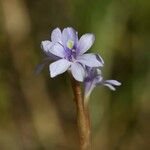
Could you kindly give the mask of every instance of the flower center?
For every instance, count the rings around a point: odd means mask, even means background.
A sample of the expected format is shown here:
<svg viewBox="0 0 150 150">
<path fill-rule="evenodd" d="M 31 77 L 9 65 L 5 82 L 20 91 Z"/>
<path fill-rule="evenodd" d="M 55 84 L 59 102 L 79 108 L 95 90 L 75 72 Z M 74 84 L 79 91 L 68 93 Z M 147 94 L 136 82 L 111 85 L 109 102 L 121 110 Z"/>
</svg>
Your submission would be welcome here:
<svg viewBox="0 0 150 150">
<path fill-rule="evenodd" d="M 74 41 L 70 40 L 68 40 L 67 45 L 68 48 L 71 49 L 72 49 L 74 45 Z"/>
</svg>

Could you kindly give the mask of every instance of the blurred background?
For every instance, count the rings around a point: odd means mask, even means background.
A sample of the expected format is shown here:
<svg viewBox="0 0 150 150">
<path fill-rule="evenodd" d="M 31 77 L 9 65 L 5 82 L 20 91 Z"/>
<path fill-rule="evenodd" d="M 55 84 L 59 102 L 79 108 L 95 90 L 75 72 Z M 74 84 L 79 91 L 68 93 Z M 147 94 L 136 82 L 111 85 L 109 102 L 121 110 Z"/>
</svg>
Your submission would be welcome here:
<svg viewBox="0 0 150 150">
<path fill-rule="evenodd" d="M 63 27 L 72 26 L 79 32 L 79 36 L 90 31 L 95 34 L 96 40 L 91 50 L 93 52 L 97 52 L 103 57 L 105 64 L 102 71 L 105 79 L 115 79 L 121 82 L 122 86 L 118 87 L 116 92 L 111 91 L 105 87 L 98 87 L 92 92 L 90 103 L 90 108 L 92 123 L 92 136 L 93 150 L 150 150 L 150 49 L 150 1 L 146 0 L 57 0 L 0 0 L 0 150 L 77 150 L 78 141 L 77 138 L 76 115 L 70 83 L 67 74 L 62 75 L 52 79 L 49 77 L 48 64 L 44 69 L 40 75 L 36 76 L 34 72 L 36 65 L 42 62 L 43 56 L 40 46 L 41 41 L 49 39 L 51 31 L 56 27 L 65 28 Z"/>
</svg>

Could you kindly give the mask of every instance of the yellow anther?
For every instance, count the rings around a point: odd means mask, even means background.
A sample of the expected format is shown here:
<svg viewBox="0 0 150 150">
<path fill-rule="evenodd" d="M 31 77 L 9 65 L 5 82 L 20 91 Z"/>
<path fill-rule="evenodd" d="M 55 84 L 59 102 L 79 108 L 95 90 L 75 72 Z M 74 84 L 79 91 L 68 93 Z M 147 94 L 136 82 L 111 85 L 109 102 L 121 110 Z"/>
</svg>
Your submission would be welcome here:
<svg viewBox="0 0 150 150">
<path fill-rule="evenodd" d="M 72 49 L 74 45 L 74 41 L 70 40 L 68 40 L 67 45 L 68 48 L 71 49 Z"/>
</svg>

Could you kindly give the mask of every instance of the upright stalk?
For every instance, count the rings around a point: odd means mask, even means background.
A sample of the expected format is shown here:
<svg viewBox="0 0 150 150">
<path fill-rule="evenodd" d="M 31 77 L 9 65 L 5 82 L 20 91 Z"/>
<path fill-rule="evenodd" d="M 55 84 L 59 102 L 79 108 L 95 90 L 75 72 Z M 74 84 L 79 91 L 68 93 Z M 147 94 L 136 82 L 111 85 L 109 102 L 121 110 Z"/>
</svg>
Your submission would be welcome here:
<svg viewBox="0 0 150 150">
<path fill-rule="evenodd" d="M 89 112 L 88 107 L 84 105 L 84 100 L 82 95 L 81 86 L 80 88 L 80 83 L 76 81 L 76 80 L 71 77 L 71 81 L 74 95 L 74 98 L 76 106 L 77 118 L 77 122 L 79 133 L 80 149 L 81 150 L 91 150 L 91 131 L 90 127 Z"/>
</svg>

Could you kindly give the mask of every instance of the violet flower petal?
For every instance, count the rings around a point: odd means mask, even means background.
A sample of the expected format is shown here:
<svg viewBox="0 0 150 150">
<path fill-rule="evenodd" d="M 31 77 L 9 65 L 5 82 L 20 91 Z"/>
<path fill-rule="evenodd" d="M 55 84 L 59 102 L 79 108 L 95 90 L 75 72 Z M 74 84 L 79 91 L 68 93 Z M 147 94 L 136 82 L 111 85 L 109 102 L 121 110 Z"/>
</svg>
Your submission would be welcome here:
<svg viewBox="0 0 150 150">
<path fill-rule="evenodd" d="M 85 71 L 82 65 L 78 63 L 72 63 L 71 68 L 71 72 L 74 78 L 78 81 L 82 82 L 84 79 L 85 75 Z"/>
<path fill-rule="evenodd" d="M 88 99 L 91 94 L 91 93 L 98 84 L 98 83 L 102 81 L 104 79 L 100 76 L 98 76 L 88 81 L 85 81 L 84 84 L 84 93 L 85 99 L 87 99 L 88 101 Z"/>
<path fill-rule="evenodd" d="M 42 50 L 46 53 L 48 53 L 51 48 L 53 45 L 53 43 L 47 40 L 41 42 L 41 46 Z"/>
<path fill-rule="evenodd" d="M 45 63 L 41 63 L 43 64 L 38 64 L 35 69 L 34 73 L 36 74 L 34 75 L 39 75 L 39 74 L 43 69 L 45 65 Z"/>
<path fill-rule="evenodd" d="M 93 82 L 85 82 L 84 87 L 84 94 L 85 100 L 88 100 L 89 96 L 90 98 L 91 93 L 95 87 L 95 83 L 94 85 Z"/>
<path fill-rule="evenodd" d="M 89 49 L 90 49 L 90 48 L 93 44 L 95 40 L 95 36 L 92 34 L 88 33 L 83 35 L 82 35 L 78 43 L 77 50 L 78 48 L 78 55 L 82 55 L 83 54 Z"/>
<path fill-rule="evenodd" d="M 62 37 L 61 30 L 59 28 L 55 28 L 52 32 L 51 37 L 51 41 L 55 43 L 56 42 L 57 42 L 61 43 L 62 41 Z"/>
<path fill-rule="evenodd" d="M 64 58 L 65 57 L 65 53 L 64 49 L 62 45 L 58 43 L 55 43 L 51 48 L 49 51 L 51 53 L 56 56 L 61 57 L 59 58 Z"/>
<path fill-rule="evenodd" d="M 67 47 L 68 40 L 69 41 L 75 42 L 72 44 L 76 44 L 78 37 L 77 38 L 77 33 L 72 27 L 69 27 L 65 28 L 62 32 L 62 38 L 64 46 Z"/>
<path fill-rule="evenodd" d="M 103 62 L 99 60 L 101 59 L 97 58 L 99 56 L 95 54 L 84 54 L 80 56 L 77 58 L 77 61 L 87 66 L 92 67 L 102 67 L 103 66 Z"/>
<path fill-rule="evenodd" d="M 84 94 L 85 100 L 86 98 L 88 102 L 88 100 L 90 95 L 94 88 L 99 85 L 101 86 L 103 85 L 108 87 L 112 90 L 114 91 L 116 90 L 115 86 L 119 86 L 122 84 L 116 80 L 104 80 L 101 74 L 101 70 L 97 68 L 91 67 L 86 67 L 86 77 L 84 81 L 84 88 L 85 92 Z"/>
<path fill-rule="evenodd" d="M 71 64 L 72 63 L 65 59 L 61 59 L 59 60 L 54 62 L 49 65 L 50 75 L 52 78 L 58 75 L 64 73 L 70 66 Z"/>
<path fill-rule="evenodd" d="M 112 85 L 119 86 L 122 84 L 116 80 L 107 80 L 104 82 Z"/>
<path fill-rule="evenodd" d="M 113 86 L 120 86 L 122 84 L 116 80 L 105 80 L 103 84 L 104 85 L 108 87 L 112 90 L 115 91 L 117 89 Z"/>
<path fill-rule="evenodd" d="M 96 54 L 97 58 L 102 64 L 103 65 L 104 65 L 104 61 L 102 57 L 98 54 Z"/>
<path fill-rule="evenodd" d="M 113 85 L 105 83 L 102 85 L 109 87 L 111 90 L 115 91 L 116 89 Z"/>
</svg>

